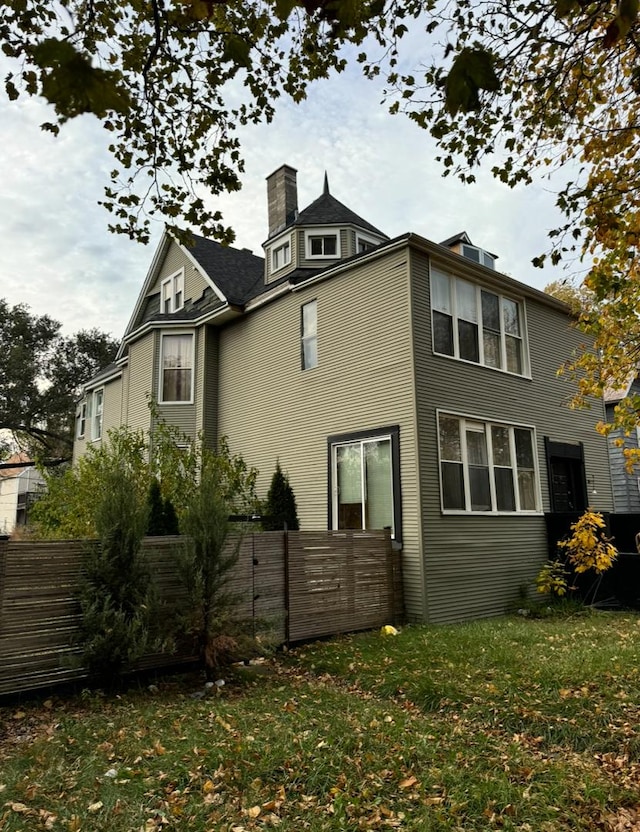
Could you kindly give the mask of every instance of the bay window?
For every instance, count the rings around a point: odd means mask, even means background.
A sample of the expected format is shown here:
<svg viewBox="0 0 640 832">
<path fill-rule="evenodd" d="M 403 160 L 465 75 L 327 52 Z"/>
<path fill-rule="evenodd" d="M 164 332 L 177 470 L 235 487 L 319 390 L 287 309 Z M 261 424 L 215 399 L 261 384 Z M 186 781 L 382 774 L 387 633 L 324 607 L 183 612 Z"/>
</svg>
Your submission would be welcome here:
<svg viewBox="0 0 640 832">
<path fill-rule="evenodd" d="M 163 403 L 188 403 L 193 401 L 193 343 L 194 337 L 192 333 L 183 333 L 179 334 L 163 334 L 161 338 L 160 379 L 160 393 L 159 400 Z"/>
<path fill-rule="evenodd" d="M 440 413 L 438 417 L 439 447 L 442 510 L 447 511 L 498 512 L 518 513 L 539 510 L 537 477 L 534 448 L 534 434 L 531 428 L 505 424 L 496 424 L 460 416 Z"/>
</svg>

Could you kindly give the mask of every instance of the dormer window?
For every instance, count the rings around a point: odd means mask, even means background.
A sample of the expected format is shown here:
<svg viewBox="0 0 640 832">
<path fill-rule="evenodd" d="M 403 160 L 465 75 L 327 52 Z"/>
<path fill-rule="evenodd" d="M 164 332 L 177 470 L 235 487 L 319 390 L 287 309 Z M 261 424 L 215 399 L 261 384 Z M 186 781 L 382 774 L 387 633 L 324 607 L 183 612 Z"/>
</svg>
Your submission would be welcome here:
<svg viewBox="0 0 640 832">
<path fill-rule="evenodd" d="M 289 239 L 272 250 L 272 272 L 275 272 L 291 263 L 291 240 Z"/>
<path fill-rule="evenodd" d="M 161 288 L 162 306 L 161 310 L 163 314 L 170 314 L 183 308 L 184 304 L 184 271 L 180 270 L 162 282 Z"/>
<path fill-rule="evenodd" d="M 461 249 L 462 255 L 468 259 L 492 269 L 495 269 L 495 257 L 488 252 L 475 246 L 465 244 L 461 244 Z"/>
<path fill-rule="evenodd" d="M 356 241 L 356 250 L 358 254 L 363 253 L 372 249 L 379 245 L 380 241 L 372 238 L 357 234 Z"/>
<path fill-rule="evenodd" d="M 306 250 L 306 259 L 336 258 L 340 256 L 340 248 L 339 233 L 337 229 L 314 229 L 305 232 Z"/>
</svg>

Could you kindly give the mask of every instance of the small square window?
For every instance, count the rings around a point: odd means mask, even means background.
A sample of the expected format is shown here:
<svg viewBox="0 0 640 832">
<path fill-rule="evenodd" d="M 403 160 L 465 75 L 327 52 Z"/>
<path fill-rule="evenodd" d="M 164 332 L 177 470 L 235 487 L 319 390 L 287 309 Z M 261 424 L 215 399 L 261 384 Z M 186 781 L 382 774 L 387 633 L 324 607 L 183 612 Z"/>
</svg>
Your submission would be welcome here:
<svg viewBox="0 0 640 832">
<path fill-rule="evenodd" d="M 317 229 L 305 232 L 306 257 L 310 259 L 325 258 L 334 258 L 341 257 L 339 233 L 337 229 Z"/>
</svg>

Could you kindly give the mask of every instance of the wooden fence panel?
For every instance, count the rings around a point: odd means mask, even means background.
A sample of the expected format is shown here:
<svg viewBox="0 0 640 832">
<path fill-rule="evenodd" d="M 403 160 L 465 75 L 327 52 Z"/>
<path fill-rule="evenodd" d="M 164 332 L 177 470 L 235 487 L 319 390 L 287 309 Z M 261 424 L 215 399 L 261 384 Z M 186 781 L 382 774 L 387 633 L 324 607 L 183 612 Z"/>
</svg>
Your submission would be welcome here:
<svg viewBox="0 0 640 832">
<path fill-rule="evenodd" d="M 330 532 L 293 532 L 288 535 L 289 640 L 294 641 L 338 633 L 377 627 L 395 620 L 396 600 L 394 594 L 393 565 L 394 559 L 389 532 L 343 530 Z"/>
<path fill-rule="evenodd" d="M 401 589 L 398 553 L 392 551 L 388 532 L 270 532 L 246 535 L 241 543 L 238 560 L 232 571 L 227 589 L 239 599 L 234 616 L 250 623 L 252 634 L 273 644 L 368 628 L 398 620 Z M 84 678 L 86 674 L 72 662 L 80 613 L 77 597 L 84 553 L 89 545 L 98 545 L 87 541 L 0 541 L 0 694 L 13 693 Z M 160 600 L 170 605 L 185 596 L 176 565 L 175 551 L 181 544 L 180 537 L 146 538 L 143 547 Z M 152 654 L 142 658 L 139 668 L 160 667 L 195 658 L 188 653 L 175 655 Z"/>
</svg>

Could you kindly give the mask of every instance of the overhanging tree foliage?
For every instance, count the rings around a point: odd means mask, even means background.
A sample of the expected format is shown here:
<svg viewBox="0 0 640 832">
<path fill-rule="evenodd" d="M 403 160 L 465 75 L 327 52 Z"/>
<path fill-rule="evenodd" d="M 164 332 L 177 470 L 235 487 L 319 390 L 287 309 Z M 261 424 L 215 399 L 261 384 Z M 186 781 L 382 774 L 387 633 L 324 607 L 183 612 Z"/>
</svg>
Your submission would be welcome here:
<svg viewBox="0 0 640 832">
<path fill-rule="evenodd" d="M 68 338 L 60 333 L 60 324 L 46 315 L 40 316 L 31 313 L 25 304 L 10 306 L 5 299 L 0 299 L 0 420 L 0 429 L 11 431 L 17 441 L 36 455 L 68 457 L 72 448 L 75 404 L 81 385 L 112 360 L 117 350 L 118 343 L 109 336 L 95 329 L 80 332 Z"/>
<path fill-rule="evenodd" d="M 553 263 L 575 251 L 594 260 L 586 283 L 602 311 L 595 319 L 589 310 L 582 323 L 595 337 L 600 363 L 581 358 L 582 393 L 599 393 L 605 383 L 618 383 L 636 364 L 640 347 L 638 249 L 640 234 L 639 142 L 640 44 L 639 0 L 574 0 L 498 2 L 494 0 L 134 0 L 115 3 L 104 0 L 15 0 L 0 5 L 0 42 L 13 67 L 4 84 L 9 98 L 38 93 L 51 102 L 57 118 L 43 127 L 56 133 L 67 120 L 83 113 L 95 113 L 109 133 L 115 162 L 103 203 L 113 216 L 112 229 L 148 241 L 150 218 L 158 214 L 180 233 L 185 226 L 228 241 L 234 236 L 202 196 L 240 188 L 243 163 L 236 126 L 271 119 L 280 95 L 301 102 L 311 81 L 343 70 L 350 59 L 358 62 L 367 76 L 385 78 L 391 110 L 405 113 L 437 140 L 445 173 L 456 173 L 466 184 L 474 181 L 478 164 L 489 165 L 495 177 L 511 186 L 532 181 L 536 168 L 545 171 L 567 166 L 566 183 L 557 198 L 566 220 L 551 232 Z M 403 36 L 418 26 L 424 31 L 424 49 L 411 68 L 403 49 Z"/>
</svg>

